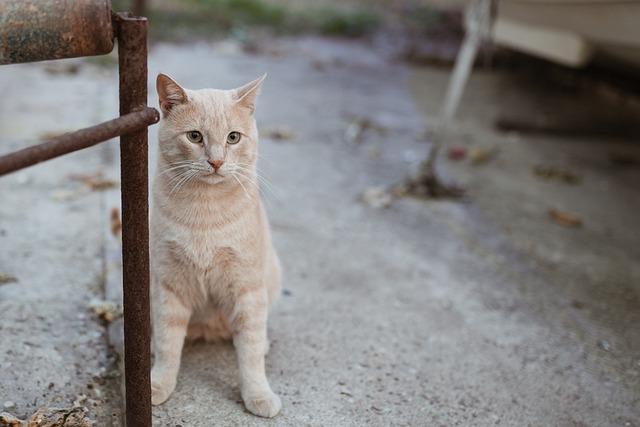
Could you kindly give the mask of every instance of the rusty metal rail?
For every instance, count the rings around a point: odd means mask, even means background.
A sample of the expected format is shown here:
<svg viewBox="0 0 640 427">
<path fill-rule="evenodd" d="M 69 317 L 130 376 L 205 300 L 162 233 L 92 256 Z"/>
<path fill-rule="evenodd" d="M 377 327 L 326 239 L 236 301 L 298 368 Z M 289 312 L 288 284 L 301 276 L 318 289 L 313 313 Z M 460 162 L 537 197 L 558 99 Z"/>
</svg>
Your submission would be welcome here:
<svg viewBox="0 0 640 427">
<path fill-rule="evenodd" d="M 147 19 L 124 13 L 112 14 L 110 0 L 0 0 L 0 64 L 5 64 L 104 54 L 112 51 L 114 35 L 118 41 L 119 69 L 120 117 L 101 124 L 57 137 L 41 144 L 23 149 L 0 157 L 0 176 L 102 142 L 120 135 L 121 167 L 123 286 L 126 423 L 127 427 L 151 427 L 149 270 L 148 209 L 148 166 L 147 127 L 159 120 L 159 112 L 147 106 Z"/>
<path fill-rule="evenodd" d="M 0 176 L 16 171 L 59 156 L 90 147 L 115 137 L 132 133 L 158 122 L 159 118 L 158 111 L 152 108 L 146 107 L 143 110 L 127 114 L 95 126 L 83 129 L 56 137 L 46 142 L 17 151 L 0 157 Z"/>
</svg>

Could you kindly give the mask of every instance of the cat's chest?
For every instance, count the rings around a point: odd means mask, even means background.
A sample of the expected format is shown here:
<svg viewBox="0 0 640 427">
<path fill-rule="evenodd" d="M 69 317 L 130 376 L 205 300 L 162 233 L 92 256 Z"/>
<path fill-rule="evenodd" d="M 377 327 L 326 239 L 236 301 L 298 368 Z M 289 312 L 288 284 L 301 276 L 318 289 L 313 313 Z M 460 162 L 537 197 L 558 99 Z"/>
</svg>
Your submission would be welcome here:
<svg viewBox="0 0 640 427">
<path fill-rule="evenodd" d="M 192 233 L 184 233 L 179 244 L 180 249 L 178 255 L 201 270 L 205 271 L 230 268 L 236 260 L 238 252 L 234 241 L 223 234 L 215 231 L 209 232 L 203 231 Z"/>
</svg>

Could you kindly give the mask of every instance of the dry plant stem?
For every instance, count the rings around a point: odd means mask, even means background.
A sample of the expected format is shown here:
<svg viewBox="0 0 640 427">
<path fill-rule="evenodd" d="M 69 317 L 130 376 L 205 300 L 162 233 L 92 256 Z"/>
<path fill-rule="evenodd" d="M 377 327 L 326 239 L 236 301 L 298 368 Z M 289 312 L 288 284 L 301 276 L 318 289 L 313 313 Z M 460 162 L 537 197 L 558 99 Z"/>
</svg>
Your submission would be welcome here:
<svg viewBox="0 0 640 427">
<path fill-rule="evenodd" d="M 442 146 L 442 142 L 440 138 L 434 138 L 427 157 L 422 164 L 418 175 L 408 182 L 408 192 L 417 196 L 435 198 L 457 198 L 463 196 L 464 190 L 458 186 L 447 184 L 441 179 L 437 172 L 436 165 L 436 161 Z"/>
<path fill-rule="evenodd" d="M 432 145 L 426 159 L 422 165 L 419 174 L 408 185 L 409 192 L 424 197 L 460 197 L 463 193 L 462 189 L 445 184 L 438 175 L 436 168 L 436 163 L 439 152 L 444 143 L 444 138 L 458 108 L 464 87 L 469 77 L 481 40 L 487 37 L 490 28 L 492 4 L 492 0 L 475 0 L 469 4 L 466 13 L 466 24 L 467 30 L 464 41 L 456 60 L 452 76 L 449 84 L 439 125 L 436 130 Z"/>
</svg>

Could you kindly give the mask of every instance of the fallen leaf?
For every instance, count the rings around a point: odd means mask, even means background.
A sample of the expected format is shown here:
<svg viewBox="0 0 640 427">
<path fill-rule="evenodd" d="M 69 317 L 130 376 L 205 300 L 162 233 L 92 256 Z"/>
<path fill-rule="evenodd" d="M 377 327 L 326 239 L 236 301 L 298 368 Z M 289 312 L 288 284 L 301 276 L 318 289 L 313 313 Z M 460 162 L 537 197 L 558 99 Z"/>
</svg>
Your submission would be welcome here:
<svg viewBox="0 0 640 427">
<path fill-rule="evenodd" d="M 556 209 L 549 209 L 549 215 L 553 221 L 561 225 L 568 227 L 581 227 L 583 223 L 582 222 L 581 218 L 571 213 L 560 211 Z"/>
<path fill-rule="evenodd" d="M 97 191 L 113 188 L 117 186 L 117 181 L 106 179 L 91 178 L 84 181 L 87 186 L 92 190 Z"/>
<path fill-rule="evenodd" d="M 465 158 L 467 154 L 467 150 L 465 147 L 455 146 L 454 147 L 450 147 L 448 151 L 448 158 L 452 160 L 461 160 Z"/>
<path fill-rule="evenodd" d="M 4 273 L 0 272 L 0 285 L 1 285 L 18 282 L 18 279 L 15 277 L 11 275 Z"/>
<path fill-rule="evenodd" d="M 480 165 L 486 163 L 495 157 L 498 151 L 495 147 L 490 148 L 480 147 L 474 147 L 469 153 L 470 162 L 474 165 Z"/>
<path fill-rule="evenodd" d="M 71 175 L 68 177 L 72 180 L 79 181 L 86 185 L 90 189 L 94 191 L 98 191 L 116 187 L 118 183 L 113 180 L 103 178 L 101 173 L 97 173 L 93 175 L 84 174 L 80 175 Z"/>
<path fill-rule="evenodd" d="M 25 422 L 14 416 L 13 415 L 6 412 L 2 412 L 1 414 L 0 412 L 0 426 L 13 427 L 23 427 L 23 426 Z"/>
<path fill-rule="evenodd" d="M 267 138 L 277 140 L 290 140 L 295 138 L 296 134 L 290 129 L 286 127 L 282 126 L 281 127 L 277 127 L 266 129 L 268 130 L 263 131 L 263 135 Z"/>
<path fill-rule="evenodd" d="M 362 198 L 363 202 L 374 208 L 385 208 L 390 206 L 392 202 L 392 195 L 386 191 L 385 187 L 370 187 L 363 193 Z"/>
<path fill-rule="evenodd" d="M 87 417 L 88 409 L 83 406 L 76 406 L 69 408 L 41 407 L 32 415 L 26 420 L 22 420 L 6 412 L 0 414 L 0 426 L 14 427 L 92 427 L 95 423 Z"/>
<path fill-rule="evenodd" d="M 552 180 L 557 180 L 562 181 L 569 184 L 576 184 L 581 181 L 581 177 L 578 175 L 568 170 L 551 166 L 537 165 L 533 167 L 532 172 L 535 176 L 545 179 Z"/>
<path fill-rule="evenodd" d="M 119 208 L 115 207 L 111 208 L 110 218 L 111 230 L 113 236 L 118 237 L 121 235 L 122 228 L 122 225 L 120 217 L 120 212 Z"/>
<path fill-rule="evenodd" d="M 60 74 L 77 74 L 80 69 L 80 64 L 76 63 L 64 61 L 65 62 L 58 61 L 54 61 L 56 62 L 51 62 L 46 64 L 44 68 L 47 73 L 55 75 Z"/>
<path fill-rule="evenodd" d="M 391 190 L 392 195 L 395 197 L 401 197 L 405 196 L 409 193 L 409 189 L 407 185 L 403 184 L 399 184 L 399 185 L 394 186 Z"/>
<path fill-rule="evenodd" d="M 112 302 L 108 301 L 97 300 L 93 300 L 89 305 L 89 307 L 97 317 L 106 322 L 109 323 L 122 316 L 122 309 L 116 304 Z"/>
<path fill-rule="evenodd" d="M 79 191 L 75 191 L 64 189 L 57 189 L 59 190 L 54 190 L 51 194 L 52 199 L 56 201 L 65 201 L 70 200 L 83 193 Z"/>
</svg>

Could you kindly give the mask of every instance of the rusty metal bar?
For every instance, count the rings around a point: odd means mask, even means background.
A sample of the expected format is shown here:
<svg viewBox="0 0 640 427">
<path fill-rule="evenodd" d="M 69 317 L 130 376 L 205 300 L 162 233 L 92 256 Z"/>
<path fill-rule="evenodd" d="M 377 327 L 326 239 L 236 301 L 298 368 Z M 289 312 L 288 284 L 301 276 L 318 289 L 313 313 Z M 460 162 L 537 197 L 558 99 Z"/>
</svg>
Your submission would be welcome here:
<svg viewBox="0 0 640 427">
<path fill-rule="evenodd" d="M 15 171 L 68 153 L 86 148 L 120 135 L 128 134 L 134 131 L 145 130 L 147 126 L 159 122 L 159 112 L 152 108 L 146 107 L 142 110 L 133 112 L 98 125 L 62 135 L 43 143 L 20 150 L 0 157 L 0 176 L 10 173 Z"/>
<path fill-rule="evenodd" d="M 131 427 L 151 427 L 150 348 L 149 264 L 148 207 L 148 198 L 147 129 L 121 136 L 121 170 L 123 276 L 124 335 L 126 406 L 126 426 Z M 118 42 L 120 95 L 120 114 L 124 115 L 147 104 L 147 18 L 121 13 L 114 16 Z"/>
<path fill-rule="evenodd" d="M 113 35 L 110 0 L 0 0 L 0 64 L 17 63 L 105 54 L 113 50 Z"/>
<path fill-rule="evenodd" d="M 142 16 L 146 15 L 146 0 L 133 0 L 132 11 L 134 15 L 138 16 Z"/>
</svg>

